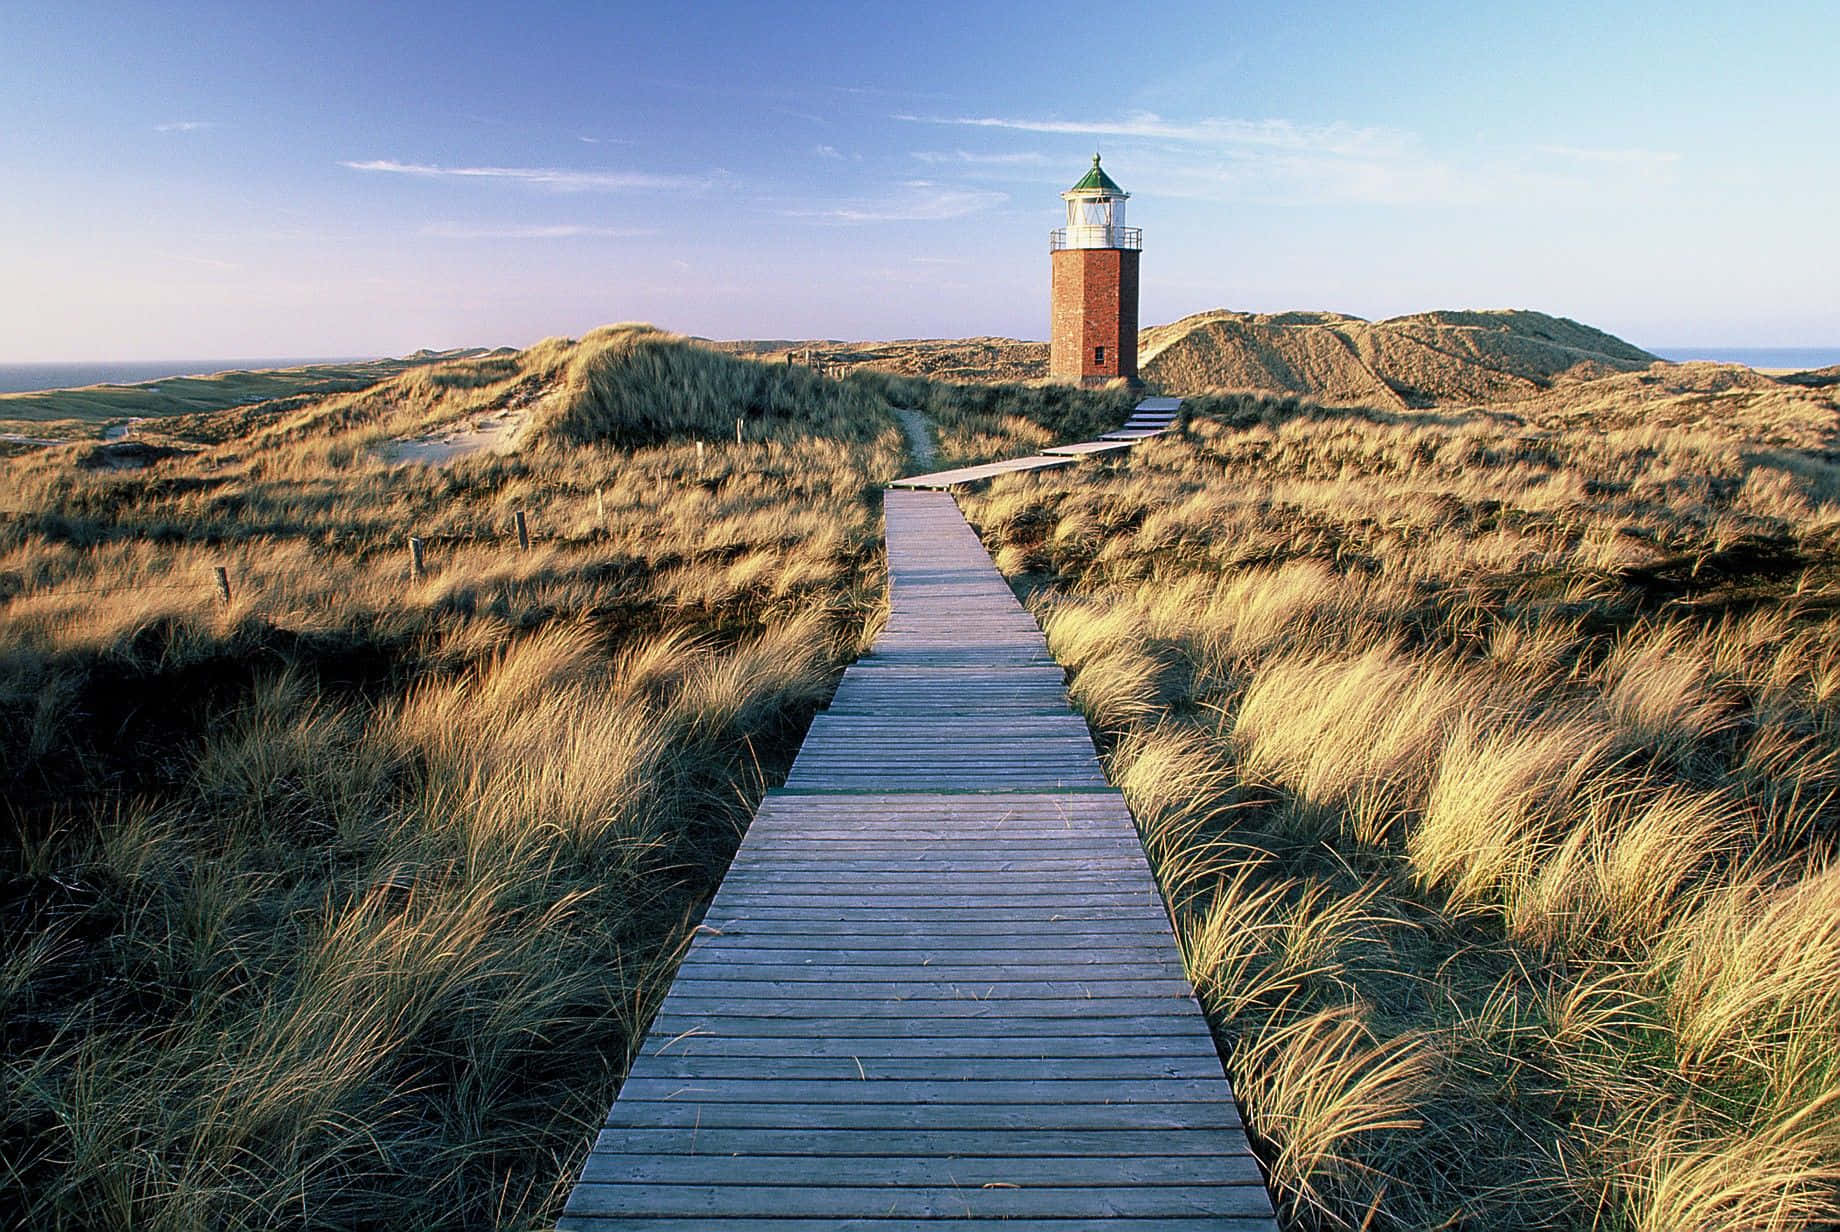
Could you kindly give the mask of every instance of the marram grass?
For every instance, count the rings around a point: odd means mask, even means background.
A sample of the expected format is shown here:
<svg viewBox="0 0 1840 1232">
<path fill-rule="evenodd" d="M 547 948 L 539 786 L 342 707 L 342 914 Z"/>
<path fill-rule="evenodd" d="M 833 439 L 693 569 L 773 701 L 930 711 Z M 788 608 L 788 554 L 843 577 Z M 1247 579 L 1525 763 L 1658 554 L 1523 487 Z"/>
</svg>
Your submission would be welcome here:
<svg viewBox="0 0 1840 1232">
<path fill-rule="evenodd" d="M 1126 463 L 999 481 L 966 502 L 974 523 L 1029 597 L 1133 807 L 1288 1226 L 1313 1229 L 1549 1228 L 1628 1232 L 1787 1232 L 1840 1222 L 1840 889 L 1832 859 L 1840 817 L 1840 473 L 1829 449 L 1840 406 L 1761 392 L 1696 405 L 1581 406 L 1545 399 L 1538 420 L 1503 412 L 1390 414 L 1247 396 L 1193 398 L 1185 431 L 1138 447 Z"/>
</svg>

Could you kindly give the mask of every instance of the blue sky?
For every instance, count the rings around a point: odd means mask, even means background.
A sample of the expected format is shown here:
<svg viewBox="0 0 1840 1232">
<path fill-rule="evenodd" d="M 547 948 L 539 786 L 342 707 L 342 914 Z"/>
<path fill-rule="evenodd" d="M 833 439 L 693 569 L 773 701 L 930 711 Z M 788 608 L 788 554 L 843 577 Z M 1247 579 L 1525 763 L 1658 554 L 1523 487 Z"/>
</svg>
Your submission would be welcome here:
<svg viewBox="0 0 1840 1232">
<path fill-rule="evenodd" d="M 1587 321 L 1644 344 L 1823 345 L 1840 342 L 1839 97 L 1831 57 L 1840 36 L 1840 6 L 1647 4 L 1077 4 L 20 4 L 0 6 L 0 361 L 399 353 L 421 346 L 520 344 L 626 319 L 718 337 L 1046 335 L 1047 233 L 1097 145 L 1145 232 L 1142 317 L 1156 323 L 1206 308 L 1328 308 L 1374 317 L 1434 308 L 1531 307 Z"/>
</svg>

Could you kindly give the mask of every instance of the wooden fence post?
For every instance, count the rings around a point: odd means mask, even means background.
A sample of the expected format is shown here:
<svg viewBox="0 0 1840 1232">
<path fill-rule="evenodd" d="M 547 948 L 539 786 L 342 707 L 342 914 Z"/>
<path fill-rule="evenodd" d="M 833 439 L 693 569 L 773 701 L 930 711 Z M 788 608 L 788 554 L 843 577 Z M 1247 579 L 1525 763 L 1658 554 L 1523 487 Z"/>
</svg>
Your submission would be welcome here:
<svg viewBox="0 0 1840 1232">
<path fill-rule="evenodd" d="M 743 444 L 743 419 L 738 417 L 736 421 L 736 441 L 737 445 Z"/>
<path fill-rule="evenodd" d="M 529 551 L 530 543 L 525 511 L 519 510 L 514 512 L 514 521 L 521 551 Z"/>
<path fill-rule="evenodd" d="M 595 491 L 597 510 L 597 519 L 602 529 L 606 529 L 606 512 L 604 496 L 604 490 L 598 486 Z"/>
<path fill-rule="evenodd" d="M 411 574 L 412 579 L 419 580 L 424 576 L 425 570 L 423 553 L 424 543 L 422 537 L 410 536 L 408 540 Z"/>
<path fill-rule="evenodd" d="M 216 586 L 222 603 L 228 606 L 231 601 L 231 589 L 226 566 L 214 566 L 214 574 Z"/>
<path fill-rule="evenodd" d="M 696 445 L 699 472 L 704 464 L 704 452 L 705 448 L 703 440 L 697 440 Z"/>
</svg>

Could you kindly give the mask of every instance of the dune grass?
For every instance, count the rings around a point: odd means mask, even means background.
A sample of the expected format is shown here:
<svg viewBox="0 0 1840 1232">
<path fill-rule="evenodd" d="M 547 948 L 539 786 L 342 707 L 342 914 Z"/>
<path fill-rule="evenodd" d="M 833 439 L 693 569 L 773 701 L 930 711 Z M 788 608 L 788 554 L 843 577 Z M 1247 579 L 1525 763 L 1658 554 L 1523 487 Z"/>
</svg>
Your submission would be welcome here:
<svg viewBox="0 0 1840 1232">
<path fill-rule="evenodd" d="M 1840 879 L 1832 860 L 1840 807 L 1840 407 L 1771 395 L 1714 400 L 1666 428 L 1618 416 L 1386 413 L 1253 397 L 1194 398 L 1185 433 L 1139 446 L 1126 465 L 1003 479 L 966 501 L 972 520 L 1037 612 L 1134 810 L 1290 1228 L 1792 1229 L 1840 1220 Z"/>
<path fill-rule="evenodd" d="M 695 921 L 752 811 L 882 605 L 877 488 L 904 467 L 902 436 L 886 403 L 866 389 L 715 354 L 636 325 L 407 373 L 362 391 L 178 421 L 170 437 L 196 451 L 139 471 L 84 470 L 80 445 L 8 459 L 0 572 L 0 1225 L 42 1228 L 532 1228 L 552 1219 Z M 379 462 L 378 442 L 509 404 L 530 408 L 532 430 L 517 455 L 469 457 L 439 469 Z M 410 577 L 407 535 L 425 539 L 426 576 Z M 509 519 L 523 509 L 534 542 L 520 552 Z M 218 600 L 212 568 L 227 568 L 232 602 Z"/>
</svg>

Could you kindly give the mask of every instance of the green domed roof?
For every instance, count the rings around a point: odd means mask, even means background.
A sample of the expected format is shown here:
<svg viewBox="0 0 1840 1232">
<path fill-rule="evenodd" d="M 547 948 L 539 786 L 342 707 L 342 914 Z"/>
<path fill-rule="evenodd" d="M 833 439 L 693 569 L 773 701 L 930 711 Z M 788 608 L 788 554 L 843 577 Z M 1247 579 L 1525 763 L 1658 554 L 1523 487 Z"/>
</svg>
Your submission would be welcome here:
<svg viewBox="0 0 1840 1232">
<path fill-rule="evenodd" d="M 1128 196 L 1123 189 L 1103 171 L 1099 154 L 1095 153 L 1091 169 L 1067 192 L 1072 193 L 1092 192 Z"/>
</svg>

